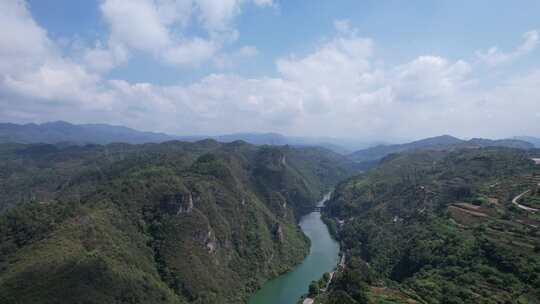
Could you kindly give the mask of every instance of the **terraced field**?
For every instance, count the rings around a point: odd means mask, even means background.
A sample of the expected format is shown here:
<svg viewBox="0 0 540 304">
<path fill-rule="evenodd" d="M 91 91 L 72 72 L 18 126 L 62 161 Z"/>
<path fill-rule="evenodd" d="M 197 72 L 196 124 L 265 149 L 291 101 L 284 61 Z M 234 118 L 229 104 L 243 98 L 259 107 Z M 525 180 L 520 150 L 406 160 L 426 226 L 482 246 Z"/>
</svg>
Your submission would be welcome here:
<svg viewBox="0 0 540 304">
<path fill-rule="evenodd" d="M 348 180 L 337 187 L 326 211 L 336 224 L 337 233 L 347 254 L 347 271 L 338 277 L 329 295 L 322 304 L 365 303 L 540 303 L 540 214 L 531 209 L 537 206 L 539 201 L 540 166 L 535 164 L 527 153 L 511 149 L 468 149 L 456 151 L 427 151 L 389 156 L 374 170 Z"/>
</svg>

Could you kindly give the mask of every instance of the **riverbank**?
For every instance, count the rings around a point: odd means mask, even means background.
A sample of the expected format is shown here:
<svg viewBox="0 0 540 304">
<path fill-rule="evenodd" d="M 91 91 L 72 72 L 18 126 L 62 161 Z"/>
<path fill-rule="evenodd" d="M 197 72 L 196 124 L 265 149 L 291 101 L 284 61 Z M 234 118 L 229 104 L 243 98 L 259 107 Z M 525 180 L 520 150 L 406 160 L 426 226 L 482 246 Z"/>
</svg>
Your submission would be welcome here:
<svg viewBox="0 0 540 304">
<path fill-rule="evenodd" d="M 310 239 L 311 243 L 310 252 L 303 262 L 291 271 L 268 282 L 250 298 L 248 304 L 296 304 L 301 297 L 307 293 L 309 284 L 313 281 L 319 280 L 324 273 L 333 271 L 337 265 L 340 251 L 339 245 L 331 235 L 326 225 L 322 220 L 320 212 L 312 212 L 302 217 L 299 224 L 305 235 Z M 319 207 L 323 207 L 325 203 L 330 197 L 330 193 L 328 193 L 315 205 Z"/>
<path fill-rule="evenodd" d="M 310 297 L 310 295 L 309 294 L 305 294 L 301 299 L 301 303 L 304 304 L 313 304 L 319 297 L 324 296 L 326 295 L 329 289 L 331 284 L 332 284 L 338 273 L 342 272 L 344 270 L 345 266 L 346 257 L 344 252 L 340 252 L 339 259 L 339 261 L 336 266 L 334 270 L 334 271 L 327 273 L 329 274 L 329 278 L 327 282 L 325 283 L 325 287 L 319 289 L 319 293 L 314 297 Z"/>
</svg>

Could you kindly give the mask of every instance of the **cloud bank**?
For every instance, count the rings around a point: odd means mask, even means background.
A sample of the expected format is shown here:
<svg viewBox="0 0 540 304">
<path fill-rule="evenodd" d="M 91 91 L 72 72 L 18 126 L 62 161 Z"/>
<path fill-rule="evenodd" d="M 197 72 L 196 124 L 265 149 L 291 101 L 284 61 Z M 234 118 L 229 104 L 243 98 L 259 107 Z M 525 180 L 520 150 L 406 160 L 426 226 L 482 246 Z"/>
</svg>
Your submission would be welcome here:
<svg viewBox="0 0 540 304">
<path fill-rule="evenodd" d="M 532 30 L 523 34 L 524 42 L 514 50 L 510 52 L 505 52 L 501 51 L 498 47 L 492 47 L 485 51 L 477 51 L 476 54 L 479 59 L 486 64 L 490 66 L 496 66 L 510 63 L 530 53 L 535 50 L 538 44 L 539 36 L 538 31 Z"/>
<path fill-rule="evenodd" d="M 350 137 L 368 139 L 381 138 L 390 139 L 419 137 L 449 133 L 459 136 L 503 137 L 519 134 L 540 134 L 540 112 L 538 97 L 540 93 L 540 70 L 533 70 L 524 75 L 504 77 L 499 84 L 486 87 L 478 84 L 483 75 L 476 73 L 477 67 L 471 60 L 446 58 L 432 54 L 421 55 L 401 64 L 387 65 L 378 61 L 376 39 L 360 36 L 348 21 L 336 21 L 334 35 L 323 41 L 309 53 L 278 58 L 275 63 L 276 76 L 249 78 L 234 74 L 210 74 L 193 83 L 164 86 L 147 83 L 132 83 L 119 79 L 106 79 L 104 72 L 119 64 L 126 64 L 133 50 L 149 53 L 157 59 L 177 66 L 196 65 L 217 54 L 222 44 L 236 34 L 232 23 L 241 11 L 243 1 L 106 0 L 101 3 L 100 9 L 110 28 L 108 40 L 87 49 L 81 58 L 66 54 L 35 21 L 22 1 L 0 0 L 0 26 L 12 30 L 0 32 L 0 120 L 20 122 L 63 120 L 78 122 L 108 122 L 148 130 L 162 131 L 179 134 L 209 134 L 252 131 L 257 132 L 279 132 L 288 134 Z M 514 60 L 533 51 L 539 38 L 535 31 L 525 32 L 525 42 L 509 54 L 496 49 L 475 54 L 485 61 L 497 64 Z M 207 37 L 185 37 L 176 30 L 193 22 L 200 24 L 206 31 Z M 234 56 L 256 56 L 259 52 L 255 46 L 243 46 Z M 254 5 L 263 7 L 276 5 L 271 1 L 254 1 Z"/>
</svg>

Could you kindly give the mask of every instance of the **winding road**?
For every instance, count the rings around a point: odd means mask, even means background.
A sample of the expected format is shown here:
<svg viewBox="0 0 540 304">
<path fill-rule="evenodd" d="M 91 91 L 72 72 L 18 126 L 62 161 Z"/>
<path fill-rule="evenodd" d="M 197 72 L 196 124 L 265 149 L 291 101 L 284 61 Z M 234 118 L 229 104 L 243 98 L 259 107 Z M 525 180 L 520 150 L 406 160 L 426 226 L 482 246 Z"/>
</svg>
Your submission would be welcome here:
<svg viewBox="0 0 540 304">
<path fill-rule="evenodd" d="M 525 210 L 531 212 L 537 212 L 540 210 L 533 208 L 529 207 L 519 204 L 519 200 L 525 195 L 529 193 L 532 190 L 528 190 L 516 196 L 512 201 L 512 203 L 522 210 Z"/>
</svg>

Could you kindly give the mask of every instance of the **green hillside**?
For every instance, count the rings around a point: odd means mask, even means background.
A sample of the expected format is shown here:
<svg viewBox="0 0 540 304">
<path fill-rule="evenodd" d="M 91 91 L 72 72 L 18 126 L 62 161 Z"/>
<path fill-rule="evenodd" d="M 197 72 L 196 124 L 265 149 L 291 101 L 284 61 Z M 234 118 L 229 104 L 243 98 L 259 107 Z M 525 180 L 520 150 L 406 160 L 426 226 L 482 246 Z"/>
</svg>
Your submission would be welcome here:
<svg viewBox="0 0 540 304">
<path fill-rule="evenodd" d="M 327 303 L 540 303 L 540 214 L 519 207 L 511 201 L 521 193 L 527 193 L 516 202 L 533 208 L 539 206 L 540 166 L 534 164 L 526 151 L 501 148 L 484 148 L 442 152 L 433 151 L 387 156 L 377 168 L 339 184 L 325 212 L 328 219 L 341 242 L 347 258 L 345 270 L 339 273 L 329 293 L 318 300 Z"/>
<path fill-rule="evenodd" d="M 62 147 L 51 145 L 0 145 L 0 152 L 0 303 L 241 303 L 267 279 L 287 271 L 307 254 L 308 242 L 297 226 L 297 217 L 308 211 L 324 191 L 351 174 L 351 165 L 336 154 L 323 149 L 254 146 L 241 142 L 222 144 L 209 140 L 195 143 L 169 142 L 161 144 L 131 145 L 123 144 Z"/>
</svg>

